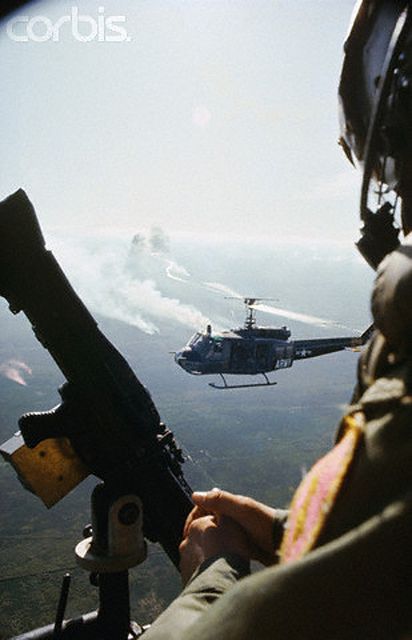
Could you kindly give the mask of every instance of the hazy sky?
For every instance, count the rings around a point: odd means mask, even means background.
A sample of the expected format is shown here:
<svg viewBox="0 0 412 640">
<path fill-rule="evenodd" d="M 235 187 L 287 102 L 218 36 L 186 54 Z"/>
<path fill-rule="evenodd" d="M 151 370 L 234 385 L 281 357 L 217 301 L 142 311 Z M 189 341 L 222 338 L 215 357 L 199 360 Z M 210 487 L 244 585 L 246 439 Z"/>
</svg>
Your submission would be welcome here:
<svg viewBox="0 0 412 640">
<path fill-rule="evenodd" d="M 37 2 L 19 13 L 30 18 L 35 38 L 46 40 L 47 28 L 66 16 L 72 16 L 60 28 L 58 41 L 12 41 L 4 23 L 0 30 L 0 69 L 2 142 L 0 152 L 0 198 L 22 186 L 27 190 L 46 229 L 67 228 L 88 231 L 110 227 L 138 229 L 156 224 L 167 230 L 216 233 L 226 237 L 258 235 L 277 238 L 291 235 L 340 239 L 351 243 L 357 236 L 358 177 L 337 145 L 339 132 L 336 94 L 343 41 L 355 0 L 122 0 Z M 73 35 L 73 8 L 94 20 L 122 16 L 116 24 L 127 31 L 127 39 L 115 42 L 102 41 L 114 32 L 107 27 L 93 40 L 83 43 Z M 26 17 L 12 29 L 21 38 L 28 34 Z M 78 31 L 84 38 L 91 34 L 91 22 L 82 21 Z"/>
</svg>

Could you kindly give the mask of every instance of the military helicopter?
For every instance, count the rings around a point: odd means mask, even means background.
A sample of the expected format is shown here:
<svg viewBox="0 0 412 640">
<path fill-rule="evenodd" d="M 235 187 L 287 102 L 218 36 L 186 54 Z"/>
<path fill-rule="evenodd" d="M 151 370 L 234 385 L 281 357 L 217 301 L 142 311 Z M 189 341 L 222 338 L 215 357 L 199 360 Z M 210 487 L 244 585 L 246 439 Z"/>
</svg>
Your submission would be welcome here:
<svg viewBox="0 0 412 640">
<path fill-rule="evenodd" d="M 367 341 L 373 330 L 373 324 L 360 336 L 298 340 L 290 340 L 291 332 L 286 325 L 278 328 L 256 326 L 256 306 L 266 298 L 243 297 L 243 302 L 246 308 L 246 318 L 243 328 L 230 329 L 214 335 L 211 325 L 207 325 L 205 333 L 197 332 L 182 350 L 175 353 L 175 362 L 187 372 L 194 375 L 205 375 L 218 374 L 222 380 L 222 384 L 212 382 L 208 385 L 217 389 L 228 389 L 272 386 L 278 383 L 269 379 L 266 373 L 291 367 L 294 361 L 315 357 L 346 349 L 357 349 Z M 228 384 L 224 374 L 249 375 L 262 375 L 264 382 L 245 384 Z"/>
</svg>

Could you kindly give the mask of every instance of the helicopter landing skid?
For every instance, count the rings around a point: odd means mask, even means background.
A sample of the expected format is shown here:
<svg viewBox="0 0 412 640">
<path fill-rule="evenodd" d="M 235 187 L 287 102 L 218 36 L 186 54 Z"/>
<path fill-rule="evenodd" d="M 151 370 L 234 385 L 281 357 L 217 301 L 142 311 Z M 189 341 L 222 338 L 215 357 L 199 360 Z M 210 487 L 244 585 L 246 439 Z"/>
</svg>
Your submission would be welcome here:
<svg viewBox="0 0 412 640">
<path fill-rule="evenodd" d="M 257 383 L 246 384 L 230 385 L 227 382 L 223 374 L 219 374 L 223 381 L 223 385 L 215 383 L 209 383 L 209 387 L 210 386 L 216 389 L 222 389 L 220 390 L 231 389 L 249 388 L 258 387 L 262 387 L 273 386 L 278 383 L 274 381 L 270 381 L 265 373 L 260 374 L 265 378 L 265 382 Z"/>
</svg>

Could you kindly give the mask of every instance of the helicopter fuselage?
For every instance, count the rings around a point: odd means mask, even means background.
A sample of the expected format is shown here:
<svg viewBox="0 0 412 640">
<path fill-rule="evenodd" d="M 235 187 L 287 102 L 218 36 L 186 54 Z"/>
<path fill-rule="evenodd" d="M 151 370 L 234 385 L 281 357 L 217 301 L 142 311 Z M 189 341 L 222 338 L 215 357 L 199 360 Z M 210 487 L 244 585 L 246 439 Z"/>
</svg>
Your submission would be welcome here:
<svg viewBox="0 0 412 640">
<path fill-rule="evenodd" d="M 210 327 L 203 333 L 196 333 L 182 350 L 175 354 L 175 362 L 189 373 L 194 375 L 225 374 L 256 375 L 291 367 L 294 361 L 314 357 L 348 348 L 355 348 L 364 343 L 364 336 L 290 341 L 291 333 L 287 327 L 276 328 L 252 326 L 213 334 Z"/>
</svg>

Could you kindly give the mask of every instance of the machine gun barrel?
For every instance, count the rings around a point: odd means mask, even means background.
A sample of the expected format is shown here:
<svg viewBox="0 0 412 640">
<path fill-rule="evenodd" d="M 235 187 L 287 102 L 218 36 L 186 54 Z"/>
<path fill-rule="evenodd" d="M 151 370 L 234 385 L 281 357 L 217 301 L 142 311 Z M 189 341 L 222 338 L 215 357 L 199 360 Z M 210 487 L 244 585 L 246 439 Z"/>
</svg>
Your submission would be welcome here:
<svg viewBox="0 0 412 640">
<path fill-rule="evenodd" d="M 0 294 L 7 299 L 13 313 L 23 311 L 29 320 L 39 341 L 48 350 L 67 380 L 61 391 L 62 404 L 51 412 L 23 416 L 19 422 L 26 446 L 34 448 L 49 438 L 68 439 L 75 452 L 89 471 L 102 479 L 113 491 L 138 494 L 143 503 L 145 536 L 154 541 L 159 541 L 174 563 L 178 565 L 178 549 L 185 519 L 192 507 L 190 487 L 185 480 L 181 467 L 183 458 L 171 432 L 162 423 L 149 393 L 139 381 L 126 361 L 99 329 L 96 322 L 71 286 L 52 253 L 48 251 L 33 207 L 23 190 L 19 190 L 0 204 Z"/>
</svg>

